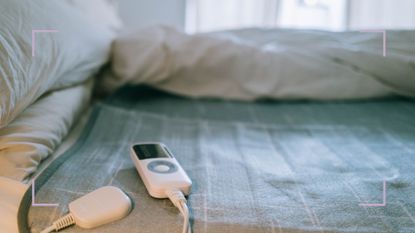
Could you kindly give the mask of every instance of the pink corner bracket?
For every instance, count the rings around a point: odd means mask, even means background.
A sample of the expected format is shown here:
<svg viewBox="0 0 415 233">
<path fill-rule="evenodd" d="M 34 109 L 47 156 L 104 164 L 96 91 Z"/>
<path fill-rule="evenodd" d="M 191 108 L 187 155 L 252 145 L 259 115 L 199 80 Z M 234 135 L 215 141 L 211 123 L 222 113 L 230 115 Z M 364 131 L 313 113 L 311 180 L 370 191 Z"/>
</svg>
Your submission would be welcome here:
<svg viewBox="0 0 415 233">
<path fill-rule="evenodd" d="M 360 32 L 377 33 L 382 33 L 383 35 L 383 57 L 386 57 L 387 53 L 387 34 L 386 30 L 361 30 Z"/>
<path fill-rule="evenodd" d="M 383 202 L 381 203 L 360 203 L 359 206 L 368 207 L 385 207 L 387 203 L 386 198 L 387 200 L 386 193 L 386 180 L 384 180 L 383 183 Z"/>
<path fill-rule="evenodd" d="M 44 29 L 45 30 L 41 29 L 43 30 L 32 30 L 32 57 L 36 56 L 35 55 L 35 48 L 36 46 L 35 47 L 36 39 L 36 33 L 51 33 L 58 32 L 58 30 L 54 30 Z"/>
<path fill-rule="evenodd" d="M 37 207 L 56 207 L 60 205 L 58 204 L 54 204 L 40 203 L 36 203 L 35 200 L 35 180 L 32 180 L 32 206 Z"/>
</svg>

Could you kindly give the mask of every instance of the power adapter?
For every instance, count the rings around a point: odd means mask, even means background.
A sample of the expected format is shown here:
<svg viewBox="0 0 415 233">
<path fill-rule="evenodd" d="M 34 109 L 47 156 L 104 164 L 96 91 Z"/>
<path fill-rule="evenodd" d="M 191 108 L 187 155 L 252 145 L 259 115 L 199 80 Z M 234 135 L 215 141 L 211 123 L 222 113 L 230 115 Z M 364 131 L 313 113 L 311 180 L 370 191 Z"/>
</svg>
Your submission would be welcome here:
<svg viewBox="0 0 415 233">
<path fill-rule="evenodd" d="M 69 204 L 69 213 L 56 221 L 50 226 L 40 233 L 47 233 L 60 230 L 75 224 L 81 228 L 90 229 L 124 218 L 129 214 L 132 208 L 132 204 L 131 200 L 123 191 L 116 187 L 110 186 L 105 186 L 85 195 Z"/>
</svg>

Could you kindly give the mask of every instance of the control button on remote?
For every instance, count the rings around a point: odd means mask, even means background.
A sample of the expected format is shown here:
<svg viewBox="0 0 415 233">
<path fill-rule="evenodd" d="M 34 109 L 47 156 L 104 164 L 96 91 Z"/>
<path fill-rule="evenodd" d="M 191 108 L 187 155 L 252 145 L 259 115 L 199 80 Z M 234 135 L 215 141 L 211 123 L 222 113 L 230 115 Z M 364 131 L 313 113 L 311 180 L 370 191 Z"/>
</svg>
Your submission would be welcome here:
<svg viewBox="0 0 415 233">
<path fill-rule="evenodd" d="M 147 166 L 147 168 L 151 171 L 156 173 L 160 173 L 164 174 L 169 173 L 173 173 L 177 171 L 177 166 L 174 164 L 168 161 L 162 160 L 158 160 L 160 161 L 156 161 L 150 162 Z"/>
<path fill-rule="evenodd" d="M 170 170 L 170 167 L 165 165 L 158 165 L 153 169 L 159 172 L 166 172 Z"/>
</svg>

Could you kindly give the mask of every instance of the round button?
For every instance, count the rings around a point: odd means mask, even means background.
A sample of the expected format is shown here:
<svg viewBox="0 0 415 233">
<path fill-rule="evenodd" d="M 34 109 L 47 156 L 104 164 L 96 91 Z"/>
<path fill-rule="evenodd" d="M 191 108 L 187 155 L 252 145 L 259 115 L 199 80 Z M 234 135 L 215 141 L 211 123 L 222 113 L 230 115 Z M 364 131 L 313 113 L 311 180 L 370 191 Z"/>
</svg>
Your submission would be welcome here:
<svg viewBox="0 0 415 233">
<path fill-rule="evenodd" d="M 147 168 L 151 171 L 156 173 L 160 173 L 164 174 L 169 173 L 173 173 L 177 171 L 177 167 L 176 165 L 168 161 L 164 160 L 158 160 L 150 162 L 147 166 Z"/>
<path fill-rule="evenodd" d="M 165 172 L 169 171 L 170 167 L 166 165 L 158 165 L 154 167 L 154 171 L 155 170 L 159 172 Z"/>
</svg>

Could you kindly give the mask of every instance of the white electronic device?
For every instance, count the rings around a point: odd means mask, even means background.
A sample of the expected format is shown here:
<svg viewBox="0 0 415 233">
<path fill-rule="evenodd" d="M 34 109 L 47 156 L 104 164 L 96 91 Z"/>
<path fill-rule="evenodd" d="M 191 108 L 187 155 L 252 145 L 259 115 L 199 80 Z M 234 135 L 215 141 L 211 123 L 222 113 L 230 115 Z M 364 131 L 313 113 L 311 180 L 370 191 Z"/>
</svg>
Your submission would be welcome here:
<svg viewBox="0 0 415 233">
<path fill-rule="evenodd" d="M 91 229 L 123 218 L 131 212 L 132 207 L 132 203 L 129 197 L 119 188 L 112 186 L 105 186 L 83 196 L 69 204 L 69 210 L 75 221 L 76 225 L 86 229 Z"/>
<path fill-rule="evenodd" d="M 111 186 L 105 186 L 83 196 L 74 201 L 69 204 L 69 213 L 55 221 L 40 233 L 48 233 L 58 231 L 74 224 L 86 229 L 94 228 L 126 217 L 130 212 L 132 208 L 132 203 L 129 197 L 119 188 Z"/>
<path fill-rule="evenodd" d="M 185 195 L 189 195 L 192 183 L 186 172 L 182 168 L 169 149 L 163 143 L 150 143 L 142 143 L 136 144 L 131 147 L 130 155 L 141 178 L 146 187 L 148 192 L 152 197 L 159 198 L 169 198 L 167 192 L 174 190 L 180 191 Z"/>
</svg>

